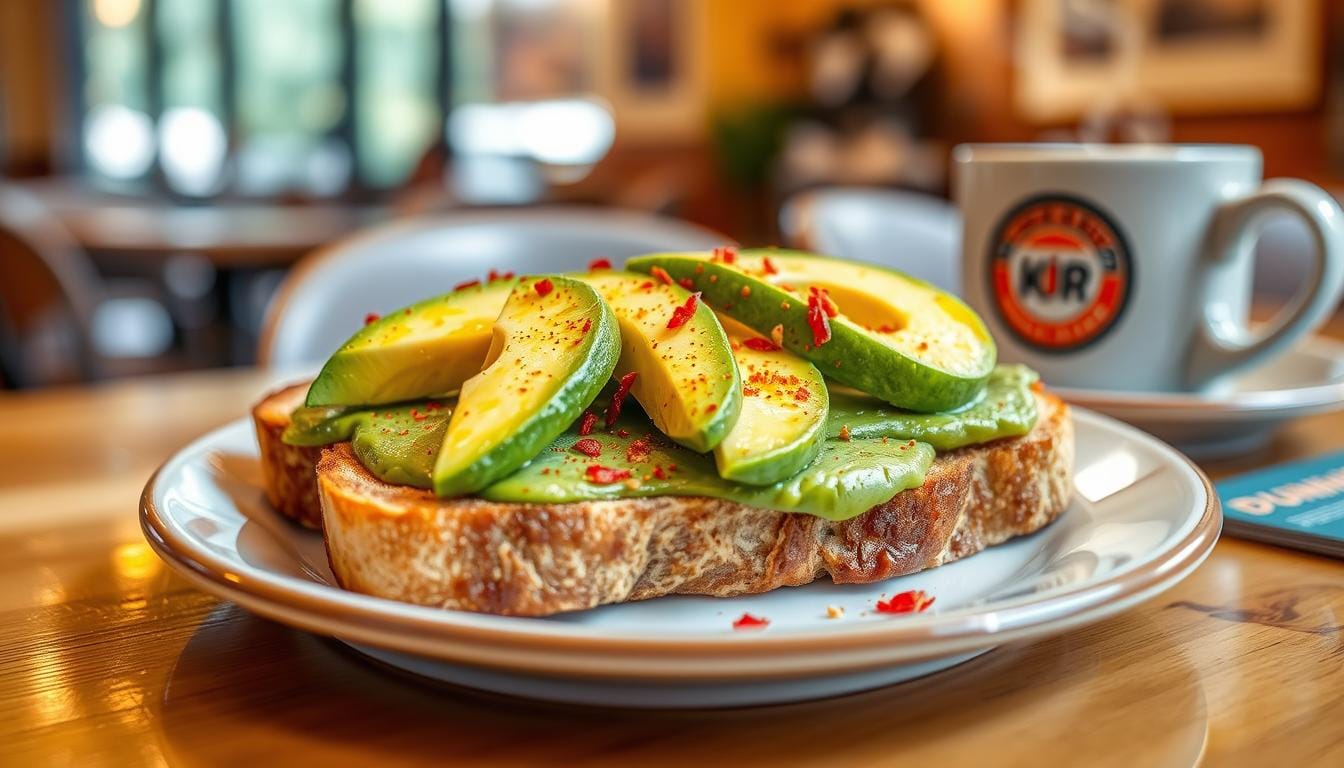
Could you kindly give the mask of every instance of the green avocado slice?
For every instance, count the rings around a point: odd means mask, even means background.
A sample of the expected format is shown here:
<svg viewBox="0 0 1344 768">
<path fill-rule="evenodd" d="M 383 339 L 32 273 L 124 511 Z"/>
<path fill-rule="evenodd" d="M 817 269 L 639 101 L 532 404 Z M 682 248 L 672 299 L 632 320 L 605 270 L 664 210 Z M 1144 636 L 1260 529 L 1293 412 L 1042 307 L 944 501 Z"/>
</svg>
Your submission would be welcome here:
<svg viewBox="0 0 1344 768">
<path fill-rule="evenodd" d="M 295 412 L 281 439 L 290 445 L 319 446 L 349 440 L 358 459 L 365 468 L 385 482 L 428 489 L 432 487 L 432 469 L 455 403 L 451 400 L 433 400 L 360 409 L 323 407 L 300 407 Z"/>
<path fill-rule="evenodd" d="M 943 451 L 1029 433 L 1036 423 L 1038 413 L 1037 402 L 1031 388 L 1039 378 L 1035 371 L 1020 365 L 1000 365 L 991 373 L 984 391 L 975 401 L 956 411 L 932 414 L 922 414 L 896 409 L 877 399 L 846 388 L 832 387 L 830 412 L 826 431 L 827 437 L 838 437 L 843 427 L 854 439 L 917 439 Z"/>
<path fill-rule="evenodd" d="M 441 395 L 457 390 L 465 380 L 479 372 L 491 345 L 493 324 L 516 281 L 505 279 L 468 287 L 416 303 L 367 324 L 331 356 L 311 385 L 305 402 L 309 406 L 349 406 L 385 404 Z"/>
<path fill-rule="evenodd" d="M 713 452 L 719 473 L 725 479 L 755 485 L 768 485 L 800 473 L 821 453 L 829 407 L 829 393 L 822 375 L 812 364 L 772 343 L 732 320 L 722 319 L 743 379 L 741 411 L 735 424 Z"/>
<path fill-rule="evenodd" d="M 571 278 L 553 276 L 520 279 L 494 324 L 494 336 L 483 371 L 464 382 L 433 470 L 433 489 L 438 496 L 450 497 L 474 493 L 515 471 L 563 432 L 595 398 L 612 374 L 620 353 L 620 334 L 614 313 L 591 286 Z"/>
<path fill-rule="evenodd" d="M 815 364 L 827 376 L 904 409 L 921 412 L 939 412 L 959 408 L 977 397 L 995 364 L 996 348 L 980 318 L 960 300 L 930 285 L 892 270 L 862 263 L 791 251 L 747 250 L 727 258 L 721 252 L 653 254 L 630 259 L 626 267 L 632 271 L 652 273 L 657 269 L 699 291 L 713 308 L 768 336 L 779 325 L 783 346 Z M 830 338 L 822 332 L 829 326 Z"/>
<path fill-rule="evenodd" d="M 702 453 L 718 445 L 737 419 L 741 403 L 741 381 L 730 343 L 712 310 L 696 299 L 693 311 L 677 327 L 668 327 L 679 307 L 685 307 L 692 294 L 681 287 L 651 280 L 648 276 L 624 272 L 600 271 L 570 276 L 594 287 L 616 314 L 620 327 L 621 355 L 614 374 L 619 377 L 633 371 L 637 373 L 630 391 L 659 429 L 673 441 Z"/>
</svg>

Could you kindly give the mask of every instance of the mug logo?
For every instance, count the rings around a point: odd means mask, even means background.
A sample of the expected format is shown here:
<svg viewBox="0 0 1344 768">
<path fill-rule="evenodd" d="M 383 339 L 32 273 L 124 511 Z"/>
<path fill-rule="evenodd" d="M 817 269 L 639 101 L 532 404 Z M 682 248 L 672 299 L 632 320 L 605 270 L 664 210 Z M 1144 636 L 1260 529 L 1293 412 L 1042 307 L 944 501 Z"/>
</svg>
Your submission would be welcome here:
<svg viewBox="0 0 1344 768">
<path fill-rule="evenodd" d="M 1034 197 L 1007 213 L 990 243 L 990 275 L 994 303 L 1004 323 L 1019 340 L 1044 351 L 1062 352 L 1079 349 L 1098 340 L 1116 323 L 1126 306 L 1132 281 L 1130 254 L 1120 231 L 1096 205 L 1066 194 Z"/>
</svg>

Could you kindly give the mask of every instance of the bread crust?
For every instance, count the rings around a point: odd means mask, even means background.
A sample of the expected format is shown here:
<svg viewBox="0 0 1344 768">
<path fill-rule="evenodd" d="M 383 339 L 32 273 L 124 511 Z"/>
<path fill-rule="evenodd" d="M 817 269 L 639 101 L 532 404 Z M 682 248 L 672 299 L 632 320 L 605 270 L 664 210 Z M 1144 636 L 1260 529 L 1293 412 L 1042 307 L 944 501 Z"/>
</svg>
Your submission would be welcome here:
<svg viewBox="0 0 1344 768">
<path fill-rule="evenodd" d="M 702 497 L 673 497 L 552 504 L 495 503 L 474 498 L 441 500 L 428 491 L 385 484 L 364 469 L 347 443 L 326 447 L 315 469 L 325 537 L 332 570 L 341 586 L 362 593 L 429 606 L 508 615 L 537 616 L 671 594 L 730 596 L 804 584 L 826 575 L 838 583 L 871 582 L 944 564 L 1047 525 L 1065 509 L 1072 494 L 1073 426 L 1068 407 L 1052 394 L 1037 392 L 1040 418 L 1030 434 L 939 454 L 922 487 L 908 490 L 850 520 L 835 522 Z"/>
<path fill-rule="evenodd" d="M 299 383 L 270 392 L 252 409 L 252 416 L 259 447 L 266 495 L 272 506 L 284 516 L 308 528 L 321 529 L 321 510 L 317 492 L 316 467 L 322 452 L 322 447 L 303 447 L 286 444 L 281 438 L 294 410 L 303 404 L 308 388 L 308 383 Z"/>
</svg>

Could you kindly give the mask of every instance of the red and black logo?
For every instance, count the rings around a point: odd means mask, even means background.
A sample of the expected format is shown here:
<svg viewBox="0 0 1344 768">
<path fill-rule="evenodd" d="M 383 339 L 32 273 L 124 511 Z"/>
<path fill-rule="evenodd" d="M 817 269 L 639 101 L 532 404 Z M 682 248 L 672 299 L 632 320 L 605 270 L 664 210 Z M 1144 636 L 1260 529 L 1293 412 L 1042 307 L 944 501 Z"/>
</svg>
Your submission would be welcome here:
<svg viewBox="0 0 1344 768">
<path fill-rule="evenodd" d="M 1000 224 L 990 245 L 991 287 L 999 315 L 1011 332 L 1024 342 L 1042 350 L 1062 352 L 1078 349 L 1098 340 L 1118 321 L 1128 301 L 1133 275 L 1129 252 L 1122 233 L 1096 205 L 1066 194 L 1035 197 L 1013 209 Z"/>
</svg>

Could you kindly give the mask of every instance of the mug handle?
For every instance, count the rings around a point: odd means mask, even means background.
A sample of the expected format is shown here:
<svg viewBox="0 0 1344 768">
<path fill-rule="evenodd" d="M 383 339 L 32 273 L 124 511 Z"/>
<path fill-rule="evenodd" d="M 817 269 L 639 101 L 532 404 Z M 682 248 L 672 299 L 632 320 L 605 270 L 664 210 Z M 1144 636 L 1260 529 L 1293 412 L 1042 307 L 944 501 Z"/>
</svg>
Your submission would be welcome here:
<svg viewBox="0 0 1344 768">
<path fill-rule="evenodd" d="M 1268 180 L 1253 195 L 1225 203 L 1214 216 L 1201 286 L 1203 302 L 1202 320 L 1192 342 L 1186 374 L 1186 385 L 1193 390 L 1227 373 L 1253 365 L 1282 351 L 1296 339 L 1320 326 L 1330 315 L 1344 290 L 1344 213 L 1333 197 L 1316 185 L 1293 179 Z M 1315 261 L 1303 285 L 1267 329 L 1252 335 L 1244 325 L 1245 308 L 1228 298 L 1236 293 L 1238 281 L 1245 280 L 1242 260 L 1250 257 L 1249 251 L 1267 214 L 1280 211 L 1289 212 L 1306 223 L 1314 241 Z"/>
</svg>

